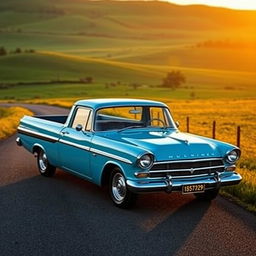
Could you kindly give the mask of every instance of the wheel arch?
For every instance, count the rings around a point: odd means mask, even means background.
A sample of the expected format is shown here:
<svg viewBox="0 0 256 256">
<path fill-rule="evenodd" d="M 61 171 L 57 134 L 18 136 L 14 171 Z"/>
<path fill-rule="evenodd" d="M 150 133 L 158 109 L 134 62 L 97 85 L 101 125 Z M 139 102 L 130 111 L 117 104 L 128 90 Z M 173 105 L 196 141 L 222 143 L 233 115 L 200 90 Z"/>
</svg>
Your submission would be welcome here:
<svg viewBox="0 0 256 256">
<path fill-rule="evenodd" d="M 37 143 L 33 145 L 32 149 L 32 153 L 34 154 L 39 152 L 39 150 L 44 150 L 42 151 L 46 152 L 44 147 L 41 145 Z"/>
<path fill-rule="evenodd" d="M 101 176 L 100 185 L 102 186 L 106 186 L 108 184 L 111 173 L 111 172 L 115 167 L 119 168 L 122 173 L 126 178 L 125 173 L 121 165 L 118 163 L 110 161 L 111 162 L 108 162 L 104 165 Z"/>
</svg>

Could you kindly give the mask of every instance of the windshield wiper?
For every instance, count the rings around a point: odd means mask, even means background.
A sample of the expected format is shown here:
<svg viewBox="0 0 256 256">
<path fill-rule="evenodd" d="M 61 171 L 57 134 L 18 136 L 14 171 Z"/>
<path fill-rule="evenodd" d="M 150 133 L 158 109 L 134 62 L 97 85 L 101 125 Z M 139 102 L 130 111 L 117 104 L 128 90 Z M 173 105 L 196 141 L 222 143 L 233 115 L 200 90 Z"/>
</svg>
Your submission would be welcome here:
<svg viewBox="0 0 256 256">
<path fill-rule="evenodd" d="M 132 126 L 128 126 L 121 129 L 116 132 L 121 132 L 128 129 L 138 128 L 142 128 L 142 126 L 140 125 L 136 125 Z"/>
</svg>

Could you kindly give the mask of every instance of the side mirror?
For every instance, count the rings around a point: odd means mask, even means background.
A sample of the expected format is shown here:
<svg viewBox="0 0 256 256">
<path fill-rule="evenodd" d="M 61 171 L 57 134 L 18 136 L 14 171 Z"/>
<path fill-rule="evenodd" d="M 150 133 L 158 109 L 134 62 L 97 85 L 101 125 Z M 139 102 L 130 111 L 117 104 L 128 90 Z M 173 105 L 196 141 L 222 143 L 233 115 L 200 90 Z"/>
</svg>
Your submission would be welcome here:
<svg viewBox="0 0 256 256">
<path fill-rule="evenodd" d="M 75 129 L 78 131 L 81 131 L 83 128 L 84 127 L 80 124 L 78 124 Z"/>
<path fill-rule="evenodd" d="M 180 125 L 178 121 L 176 121 L 175 124 L 178 129 Z"/>
</svg>

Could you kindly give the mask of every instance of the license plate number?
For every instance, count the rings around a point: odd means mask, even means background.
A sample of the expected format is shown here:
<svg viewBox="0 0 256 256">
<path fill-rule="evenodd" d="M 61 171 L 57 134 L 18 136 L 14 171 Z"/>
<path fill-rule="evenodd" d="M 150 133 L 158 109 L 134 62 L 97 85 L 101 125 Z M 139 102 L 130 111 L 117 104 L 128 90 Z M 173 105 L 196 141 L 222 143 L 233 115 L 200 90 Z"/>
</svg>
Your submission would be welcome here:
<svg viewBox="0 0 256 256">
<path fill-rule="evenodd" d="M 197 184 L 195 185 L 183 185 L 182 188 L 182 192 L 183 194 L 196 193 L 204 192 L 205 190 L 205 184 Z"/>
</svg>

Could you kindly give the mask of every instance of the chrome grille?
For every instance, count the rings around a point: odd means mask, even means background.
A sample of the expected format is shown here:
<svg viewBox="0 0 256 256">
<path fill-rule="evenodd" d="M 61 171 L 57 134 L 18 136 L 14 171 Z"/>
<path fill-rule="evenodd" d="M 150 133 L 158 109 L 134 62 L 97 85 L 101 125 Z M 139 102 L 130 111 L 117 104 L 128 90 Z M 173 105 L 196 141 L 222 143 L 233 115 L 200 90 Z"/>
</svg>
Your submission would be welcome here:
<svg viewBox="0 0 256 256">
<path fill-rule="evenodd" d="M 169 175 L 172 177 L 182 178 L 209 175 L 218 172 L 223 172 L 224 170 L 224 166 L 223 162 L 221 158 L 216 158 L 212 159 L 198 159 L 184 160 L 176 161 L 160 162 L 156 162 L 152 167 L 149 172 L 150 172 L 150 176 L 151 178 L 162 177 Z"/>
</svg>

